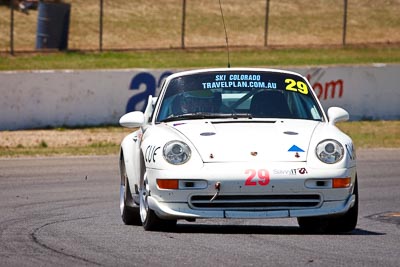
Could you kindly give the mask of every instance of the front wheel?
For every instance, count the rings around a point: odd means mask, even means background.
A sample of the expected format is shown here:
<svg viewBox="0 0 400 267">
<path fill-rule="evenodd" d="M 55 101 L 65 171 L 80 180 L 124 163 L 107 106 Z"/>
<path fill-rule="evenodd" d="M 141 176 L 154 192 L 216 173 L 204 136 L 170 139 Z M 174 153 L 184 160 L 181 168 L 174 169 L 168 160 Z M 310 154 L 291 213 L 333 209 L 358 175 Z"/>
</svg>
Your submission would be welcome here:
<svg viewBox="0 0 400 267">
<path fill-rule="evenodd" d="M 149 231 L 160 230 L 166 230 L 172 228 L 176 225 L 177 220 L 165 220 L 158 217 L 153 210 L 150 209 L 148 202 L 148 198 L 150 195 L 150 191 L 146 172 L 145 174 L 139 191 L 140 205 L 140 216 L 142 224 L 145 230 Z"/>
<path fill-rule="evenodd" d="M 355 202 L 354 206 L 349 209 L 346 213 L 333 217 L 303 217 L 297 218 L 300 228 L 306 232 L 321 233 L 338 233 L 349 232 L 355 229 L 357 224 L 358 216 L 358 203 L 359 199 L 358 192 L 358 187 L 357 176 L 354 188 Z"/>
</svg>

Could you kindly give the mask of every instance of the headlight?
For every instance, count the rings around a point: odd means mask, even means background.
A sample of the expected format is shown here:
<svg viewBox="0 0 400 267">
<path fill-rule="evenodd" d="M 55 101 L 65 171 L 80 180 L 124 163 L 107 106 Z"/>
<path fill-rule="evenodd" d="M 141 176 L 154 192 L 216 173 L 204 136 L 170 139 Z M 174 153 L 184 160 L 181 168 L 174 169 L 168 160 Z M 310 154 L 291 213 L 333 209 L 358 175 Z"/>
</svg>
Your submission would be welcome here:
<svg viewBox="0 0 400 267">
<path fill-rule="evenodd" d="M 172 164 L 177 165 L 183 164 L 187 162 L 190 158 L 191 154 L 191 151 L 188 145 L 180 141 L 172 141 L 167 143 L 164 147 L 163 151 L 163 155 L 166 161 Z"/>
<path fill-rule="evenodd" d="M 332 164 L 337 162 L 341 160 L 343 158 L 344 150 L 343 146 L 338 142 L 334 140 L 324 140 L 317 145 L 316 150 L 316 154 L 319 159 L 323 162 L 328 164 Z"/>
</svg>

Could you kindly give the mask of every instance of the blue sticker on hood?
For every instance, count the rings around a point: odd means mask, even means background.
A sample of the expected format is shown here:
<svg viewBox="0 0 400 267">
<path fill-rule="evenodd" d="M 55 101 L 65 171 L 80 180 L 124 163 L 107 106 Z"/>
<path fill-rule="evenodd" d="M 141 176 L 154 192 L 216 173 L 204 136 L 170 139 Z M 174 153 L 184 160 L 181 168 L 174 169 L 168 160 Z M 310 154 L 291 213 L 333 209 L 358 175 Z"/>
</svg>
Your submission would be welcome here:
<svg viewBox="0 0 400 267">
<path fill-rule="evenodd" d="M 290 152 L 306 152 L 304 150 L 295 145 L 294 145 L 287 151 Z"/>
</svg>

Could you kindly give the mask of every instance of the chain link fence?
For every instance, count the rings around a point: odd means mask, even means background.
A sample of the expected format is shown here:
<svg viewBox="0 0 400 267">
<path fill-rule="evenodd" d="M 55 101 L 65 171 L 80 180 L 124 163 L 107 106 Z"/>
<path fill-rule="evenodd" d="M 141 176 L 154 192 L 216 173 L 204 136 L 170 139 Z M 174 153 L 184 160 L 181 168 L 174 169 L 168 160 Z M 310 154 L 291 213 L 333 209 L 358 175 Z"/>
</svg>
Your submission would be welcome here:
<svg viewBox="0 0 400 267">
<path fill-rule="evenodd" d="M 248 1 L 238 0 L 221 0 L 230 47 L 271 47 L 284 46 L 297 47 L 360 44 L 400 44 L 400 0 L 252 0 Z M 68 27 L 68 50 L 89 51 L 151 49 L 210 48 L 226 46 L 221 12 L 218 0 L 135 0 L 128 1 L 118 0 L 65 0 L 61 2 L 71 5 Z M 37 51 L 38 24 L 40 15 L 35 5 L 24 10 L 18 4 L 25 1 L 8 0 L 0 0 L 0 52 L 7 53 Z"/>
</svg>

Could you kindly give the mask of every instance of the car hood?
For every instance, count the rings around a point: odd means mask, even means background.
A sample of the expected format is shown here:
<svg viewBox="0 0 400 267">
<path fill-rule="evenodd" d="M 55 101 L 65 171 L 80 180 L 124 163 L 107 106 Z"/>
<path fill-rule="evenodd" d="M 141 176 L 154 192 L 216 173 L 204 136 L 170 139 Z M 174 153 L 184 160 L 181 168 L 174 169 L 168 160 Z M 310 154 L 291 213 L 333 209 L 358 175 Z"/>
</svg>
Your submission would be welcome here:
<svg viewBox="0 0 400 267">
<path fill-rule="evenodd" d="M 242 121 L 233 120 L 231 121 L 195 121 L 175 123 L 170 123 L 169 125 L 186 137 L 193 145 L 200 155 L 204 162 L 234 162 L 257 161 L 269 161 L 292 162 L 306 161 L 310 140 L 316 127 L 321 122 L 304 120 L 296 120 L 284 119 L 286 120 Z"/>
</svg>

